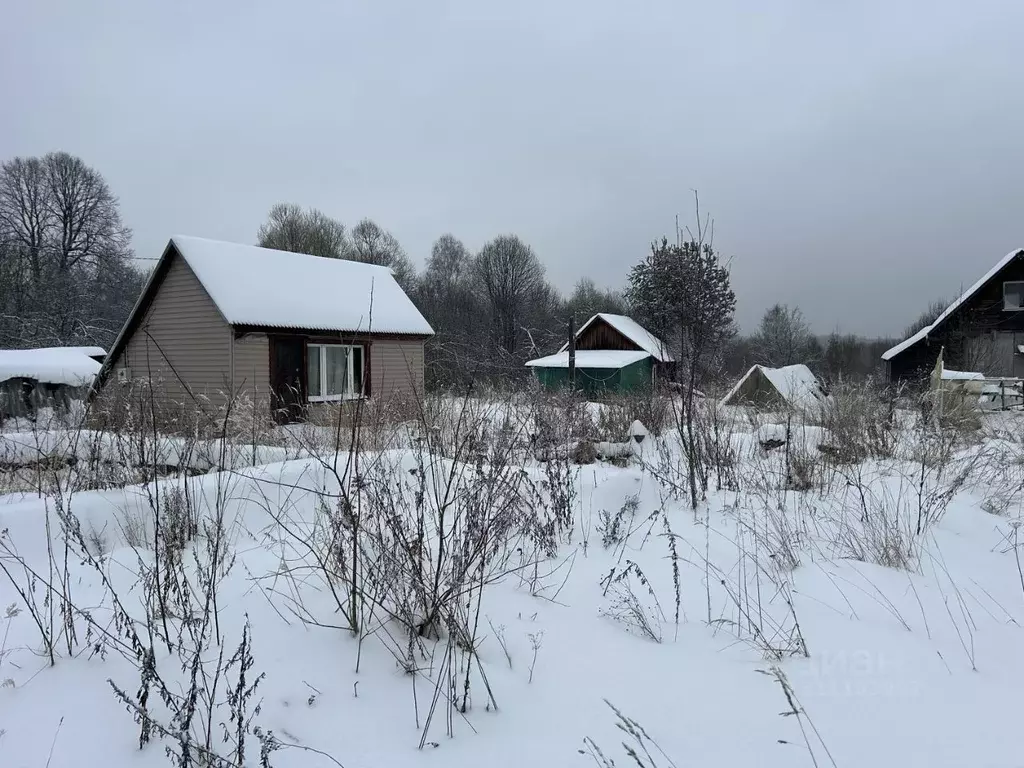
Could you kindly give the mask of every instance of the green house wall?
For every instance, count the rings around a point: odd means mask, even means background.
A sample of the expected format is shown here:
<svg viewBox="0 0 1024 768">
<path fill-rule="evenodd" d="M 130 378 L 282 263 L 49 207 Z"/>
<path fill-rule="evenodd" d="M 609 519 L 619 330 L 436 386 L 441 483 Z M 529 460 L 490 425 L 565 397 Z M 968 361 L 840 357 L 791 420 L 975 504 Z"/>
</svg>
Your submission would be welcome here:
<svg viewBox="0 0 1024 768">
<path fill-rule="evenodd" d="M 615 393 L 627 393 L 650 388 L 652 381 L 653 359 L 648 357 L 619 369 L 576 367 L 576 388 L 586 394 Z M 554 390 L 568 387 L 568 368 L 535 367 L 534 372 L 541 385 L 546 389 Z"/>
</svg>

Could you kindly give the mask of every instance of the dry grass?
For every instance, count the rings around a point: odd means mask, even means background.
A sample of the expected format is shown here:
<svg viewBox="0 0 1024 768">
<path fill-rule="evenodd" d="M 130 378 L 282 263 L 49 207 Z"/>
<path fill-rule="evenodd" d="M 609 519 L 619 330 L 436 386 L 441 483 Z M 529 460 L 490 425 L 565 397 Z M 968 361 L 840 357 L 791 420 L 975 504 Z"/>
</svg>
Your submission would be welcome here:
<svg viewBox="0 0 1024 768">
<path fill-rule="evenodd" d="M 659 436 L 672 424 L 672 410 L 670 400 L 666 395 L 649 391 L 639 391 L 633 393 L 602 396 L 596 422 L 597 439 L 609 441 L 623 441 L 628 439 L 630 428 L 634 421 L 640 421 L 652 435 Z"/>
</svg>

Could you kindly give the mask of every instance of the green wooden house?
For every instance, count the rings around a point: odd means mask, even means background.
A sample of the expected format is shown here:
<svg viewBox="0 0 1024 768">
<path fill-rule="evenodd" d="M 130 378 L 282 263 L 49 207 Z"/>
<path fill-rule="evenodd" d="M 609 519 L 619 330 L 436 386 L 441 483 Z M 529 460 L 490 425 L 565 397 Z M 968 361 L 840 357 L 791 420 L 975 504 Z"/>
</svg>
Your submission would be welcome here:
<svg viewBox="0 0 1024 768">
<path fill-rule="evenodd" d="M 675 363 L 663 342 L 628 316 L 599 313 L 582 325 L 576 335 L 575 346 L 576 388 L 588 395 L 597 395 L 603 393 L 623 393 L 650 390 L 659 380 L 673 376 Z M 557 353 L 527 362 L 542 386 L 552 390 L 567 387 L 569 383 L 569 353 L 567 342 Z"/>
</svg>

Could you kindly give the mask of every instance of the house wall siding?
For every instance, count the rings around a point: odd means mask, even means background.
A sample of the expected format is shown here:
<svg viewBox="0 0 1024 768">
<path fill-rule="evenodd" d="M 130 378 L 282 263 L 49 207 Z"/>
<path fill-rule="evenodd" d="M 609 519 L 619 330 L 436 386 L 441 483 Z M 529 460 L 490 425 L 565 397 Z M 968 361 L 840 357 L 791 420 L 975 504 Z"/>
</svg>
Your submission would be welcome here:
<svg viewBox="0 0 1024 768">
<path fill-rule="evenodd" d="M 374 340 L 370 347 L 370 371 L 371 397 L 385 399 L 394 397 L 407 398 L 424 395 L 424 341 L 408 341 Z"/>
<path fill-rule="evenodd" d="M 196 399 L 208 398 L 211 406 L 220 407 L 225 401 L 229 386 L 230 328 L 187 263 L 178 254 L 172 254 L 166 273 L 150 305 L 117 359 L 113 361 L 105 387 L 117 387 L 118 369 L 128 368 L 132 380 L 148 379 L 155 384 L 155 395 L 172 404 L 194 404 Z"/>
<path fill-rule="evenodd" d="M 269 341 L 267 335 L 262 333 L 255 333 L 242 336 L 233 340 L 233 382 L 236 393 L 241 397 L 248 398 L 259 404 L 269 403 L 270 390 L 269 367 Z"/>
<path fill-rule="evenodd" d="M 424 386 L 424 342 L 420 340 L 398 340 L 363 338 L 330 339 L 321 336 L 313 339 L 311 343 L 359 343 L 369 345 L 370 396 L 374 399 L 410 398 L 422 395 Z M 234 340 L 233 355 L 234 391 L 263 407 L 269 408 L 271 387 L 269 364 L 270 356 L 269 337 L 264 333 L 250 333 Z"/>
</svg>

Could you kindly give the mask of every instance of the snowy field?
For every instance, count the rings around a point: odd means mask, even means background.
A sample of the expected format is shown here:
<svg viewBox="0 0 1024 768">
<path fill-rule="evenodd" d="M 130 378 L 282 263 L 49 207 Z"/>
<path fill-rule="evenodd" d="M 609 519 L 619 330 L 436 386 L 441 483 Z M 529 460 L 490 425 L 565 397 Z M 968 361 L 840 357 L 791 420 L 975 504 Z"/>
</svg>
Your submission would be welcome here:
<svg viewBox="0 0 1024 768">
<path fill-rule="evenodd" d="M 0 766 L 166 766 L 587 766 L 1010 766 L 1022 764 L 1018 704 L 1024 684 L 1024 585 L 1019 537 L 1024 454 L 1018 413 L 970 435 L 933 433 L 907 415 L 853 449 L 818 425 L 797 429 L 732 412 L 703 445 L 708 494 L 693 510 L 678 430 L 647 437 L 628 461 L 579 465 L 565 458 L 539 463 L 531 446 L 538 424 L 512 412 L 477 412 L 434 429 L 407 428 L 391 450 L 321 452 L 304 445 L 190 447 L 199 474 L 100 490 L 76 490 L 77 476 L 54 467 L 54 482 L 0 500 Z M 108 436 L 46 430 L 7 433 L 0 440 L 7 461 L 68 455 L 86 444 L 114 454 L 118 441 Z"/>
</svg>

